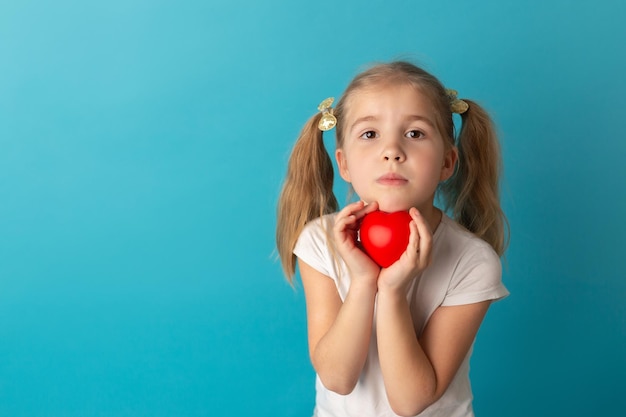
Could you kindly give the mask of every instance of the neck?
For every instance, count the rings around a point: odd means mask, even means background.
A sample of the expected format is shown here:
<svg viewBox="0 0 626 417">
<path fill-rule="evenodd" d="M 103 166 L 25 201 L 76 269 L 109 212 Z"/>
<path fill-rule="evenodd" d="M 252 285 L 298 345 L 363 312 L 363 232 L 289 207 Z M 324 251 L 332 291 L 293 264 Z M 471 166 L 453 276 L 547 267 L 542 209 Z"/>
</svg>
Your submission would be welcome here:
<svg viewBox="0 0 626 417">
<path fill-rule="evenodd" d="M 422 215 L 427 221 L 431 229 L 432 233 L 434 233 L 441 221 L 443 215 L 442 211 L 437 208 L 432 204 L 426 207 L 422 207 L 418 208 L 418 209 Z"/>
</svg>

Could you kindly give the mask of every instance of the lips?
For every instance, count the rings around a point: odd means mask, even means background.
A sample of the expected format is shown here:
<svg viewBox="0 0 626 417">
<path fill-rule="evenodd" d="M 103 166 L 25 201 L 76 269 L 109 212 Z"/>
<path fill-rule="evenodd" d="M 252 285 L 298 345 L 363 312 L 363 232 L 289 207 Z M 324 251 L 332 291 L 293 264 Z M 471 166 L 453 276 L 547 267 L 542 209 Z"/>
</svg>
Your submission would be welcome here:
<svg viewBox="0 0 626 417">
<path fill-rule="evenodd" d="M 408 181 L 406 178 L 398 174 L 394 173 L 387 173 L 377 179 L 377 182 L 384 185 L 402 185 L 407 183 Z"/>
</svg>

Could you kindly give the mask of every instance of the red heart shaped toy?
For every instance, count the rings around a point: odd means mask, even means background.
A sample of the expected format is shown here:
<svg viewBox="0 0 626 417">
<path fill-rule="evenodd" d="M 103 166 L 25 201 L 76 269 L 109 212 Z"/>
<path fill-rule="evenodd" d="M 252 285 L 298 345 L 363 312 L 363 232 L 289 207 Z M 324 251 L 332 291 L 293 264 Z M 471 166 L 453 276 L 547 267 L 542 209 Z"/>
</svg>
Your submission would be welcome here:
<svg viewBox="0 0 626 417">
<path fill-rule="evenodd" d="M 410 233 L 409 224 L 412 219 L 408 212 L 402 211 L 391 213 L 379 211 L 368 213 L 363 219 L 360 228 L 360 239 L 364 250 L 379 266 L 386 268 L 398 260 L 407 247 Z"/>
</svg>

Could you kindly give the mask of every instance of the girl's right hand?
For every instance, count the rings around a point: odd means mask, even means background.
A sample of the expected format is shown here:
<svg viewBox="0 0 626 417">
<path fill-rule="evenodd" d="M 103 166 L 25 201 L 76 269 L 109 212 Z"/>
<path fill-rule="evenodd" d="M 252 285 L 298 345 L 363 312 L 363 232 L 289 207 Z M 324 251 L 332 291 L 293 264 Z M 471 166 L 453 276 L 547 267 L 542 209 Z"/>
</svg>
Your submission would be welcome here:
<svg viewBox="0 0 626 417">
<path fill-rule="evenodd" d="M 357 236 L 361 221 L 365 215 L 378 209 L 378 205 L 376 202 L 366 205 L 362 200 L 348 205 L 336 215 L 333 232 L 338 252 L 350 270 L 353 282 L 356 280 L 369 279 L 375 284 L 380 272 L 380 267 L 366 254 L 361 249 L 357 243 Z"/>
</svg>

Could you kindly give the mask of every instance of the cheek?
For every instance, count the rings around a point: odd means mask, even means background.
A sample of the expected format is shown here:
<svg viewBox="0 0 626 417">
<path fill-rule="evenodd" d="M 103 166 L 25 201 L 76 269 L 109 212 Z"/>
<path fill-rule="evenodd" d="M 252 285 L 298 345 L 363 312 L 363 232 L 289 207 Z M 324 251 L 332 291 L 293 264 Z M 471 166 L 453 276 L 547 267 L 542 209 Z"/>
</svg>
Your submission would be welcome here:
<svg viewBox="0 0 626 417">
<path fill-rule="evenodd" d="M 353 182 L 358 181 L 362 177 L 362 173 L 360 169 L 360 165 L 359 164 L 354 162 L 355 161 L 348 161 L 348 163 L 346 163 L 346 175 L 342 175 L 343 179 L 349 182 Z"/>
<path fill-rule="evenodd" d="M 418 164 L 420 168 L 425 171 L 431 171 L 439 169 L 443 166 L 443 158 L 440 153 L 434 150 L 430 152 L 425 152 L 421 154 L 419 160 Z"/>
<path fill-rule="evenodd" d="M 338 153 L 337 162 L 340 174 L 343 179 L 348 182 L 351 182 L 358 179 L 362 173 L 363 169 L 364 155 L 361 154 L 353 149 L 344 149 Z"/>
</svg>

